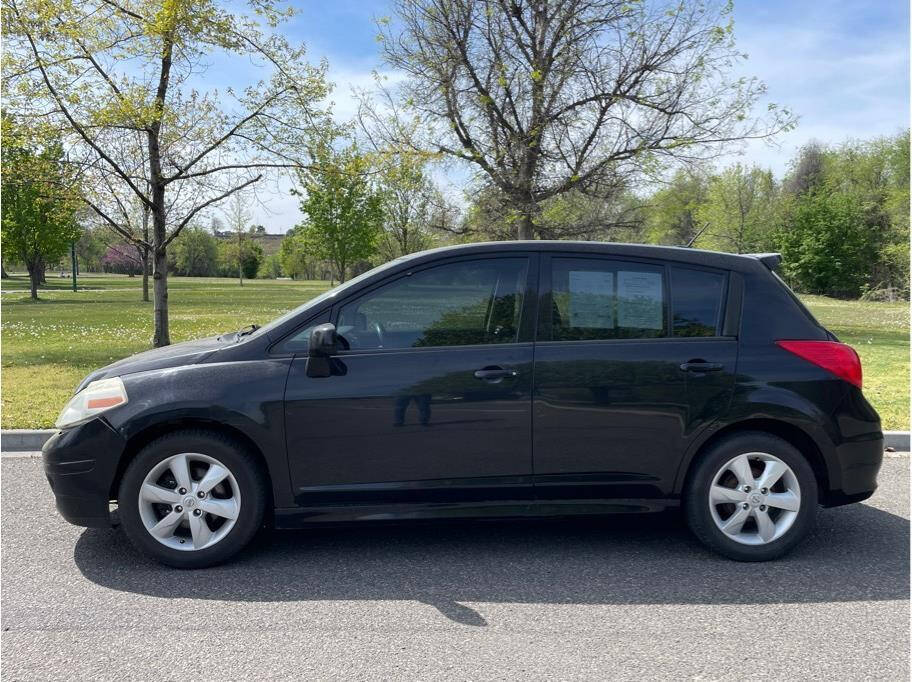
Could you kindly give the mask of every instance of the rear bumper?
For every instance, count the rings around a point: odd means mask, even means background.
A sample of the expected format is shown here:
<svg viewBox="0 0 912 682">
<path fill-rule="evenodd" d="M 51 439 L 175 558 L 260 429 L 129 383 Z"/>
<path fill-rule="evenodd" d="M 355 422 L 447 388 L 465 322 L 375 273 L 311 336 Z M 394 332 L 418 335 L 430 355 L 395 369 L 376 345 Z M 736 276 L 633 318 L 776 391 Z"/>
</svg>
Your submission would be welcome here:
<svg viewBox="0 0 912 682">
<path fill-rule="evenodd" d="M 825 506 L 832 507 L 860 501 L 869 498 L 877 488 L 877 478 L 883 459 L 884 444 L 882 434 L 879 433 L 868 439 L 844 443 L 836 447 L 833 459 L 838 472 L 838 485 L 832 486 L 822 501 Z"/>
<path fill-rule="evenodd" d="M 46 476 L 56 499 L 56 507 L 63 518 L 75 525 L 91 527 L 106 527 L 111 525 L 109 506 L 111 486 L 117 471 L 117 467 L 126 446 L 124 439 L 103 420 L 97 418 L 85 423 L 56 433 L 45 444 L 42 450 L 42 457 Z"/>
<path fill-rule="evenodd" d="M 836 506 L 864 500 L 871 496 L 877 488 L 877 477 L 883 460 L 884 442 L 879 416 L 858 388 L 849 386 L 833 415 L 832 446 L 825 451 L 829 473 L 829 489 L 821 501 L 826 506 Z"/>
</svg>

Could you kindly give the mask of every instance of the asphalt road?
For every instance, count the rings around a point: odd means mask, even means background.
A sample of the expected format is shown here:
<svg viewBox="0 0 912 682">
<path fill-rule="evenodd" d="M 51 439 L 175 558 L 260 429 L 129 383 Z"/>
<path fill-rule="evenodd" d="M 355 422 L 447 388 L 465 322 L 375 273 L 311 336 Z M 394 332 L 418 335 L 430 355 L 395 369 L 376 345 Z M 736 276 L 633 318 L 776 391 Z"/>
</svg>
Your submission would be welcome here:
<svg viewBox="0 0 912 682">
<path fill-rule="evenodd" d="M 741 564 L 718 558 L 698 547 L 677 520 L 621 518 L 598 521 L 470 523 L 267 533 L 230 565 L 196 572 L 178 571 L 149 563 L 137 554 L 118 530 L 80 530 L 57 517 L 38 459 L 2 458 L 2 671 L 5 679 L 239 679 L 243 678 L 668 679 L 909 679 L 909 458 L 887 458 L 877 494 L 868 503 L 821 511 L 815 536 L 785 560 L 767 564 Z"/>
</svg>

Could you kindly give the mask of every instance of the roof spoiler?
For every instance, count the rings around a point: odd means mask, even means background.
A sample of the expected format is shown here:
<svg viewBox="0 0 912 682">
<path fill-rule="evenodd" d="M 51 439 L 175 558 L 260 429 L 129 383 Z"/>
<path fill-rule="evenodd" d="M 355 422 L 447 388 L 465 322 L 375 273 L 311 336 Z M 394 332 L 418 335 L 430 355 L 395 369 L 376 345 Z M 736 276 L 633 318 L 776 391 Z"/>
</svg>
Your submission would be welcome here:
<svg viewBox="0 0 912 682">
<path fill-rule="evenodd" d="M 776 270 L 782 261 L 782 257 L 780 253 L 762 253 L 758 254 L 748 254 L 764 264 L 771 270 Z"/>
</svg>

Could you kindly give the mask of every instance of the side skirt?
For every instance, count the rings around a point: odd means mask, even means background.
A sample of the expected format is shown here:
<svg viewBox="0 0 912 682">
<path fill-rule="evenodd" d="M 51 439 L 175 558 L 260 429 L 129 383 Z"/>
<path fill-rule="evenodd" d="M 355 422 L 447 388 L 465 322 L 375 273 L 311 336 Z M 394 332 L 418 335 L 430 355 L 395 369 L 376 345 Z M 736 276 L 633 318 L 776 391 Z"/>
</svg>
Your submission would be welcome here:
<svg viewBox="0 0 912 682">
<path fill-rule="evenodd" d="M 598 516 L 612 514 L 657 513 L 679 508 L 679 499 L 618 499 L 614 500 L 544 500 L 533 502 L 524 501 L 463 502 L 363 505 L 326 505 L 275 509 L 275 527 L 288 529 L 333 523 L 348 523 L 448 519 L 479 519 L 540 518 L 570 516 Z"/>
</svg>

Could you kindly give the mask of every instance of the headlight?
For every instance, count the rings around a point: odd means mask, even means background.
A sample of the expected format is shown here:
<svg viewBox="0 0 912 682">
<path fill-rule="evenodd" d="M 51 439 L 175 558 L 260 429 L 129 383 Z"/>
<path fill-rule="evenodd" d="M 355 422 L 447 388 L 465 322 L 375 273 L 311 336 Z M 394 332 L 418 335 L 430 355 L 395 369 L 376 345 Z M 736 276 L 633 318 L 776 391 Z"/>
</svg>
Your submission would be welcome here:
<svg viewBox="0 0 912 682">
<path fill-rule="evenodd" d="M 122 405 L 128 402 L 126 390 L 120 377 L 93 381 L 71 399 L 62 411 L 55 424 L 56 428 L 63 428 L 84 421 L 112 408 Z"/>
</svg>

